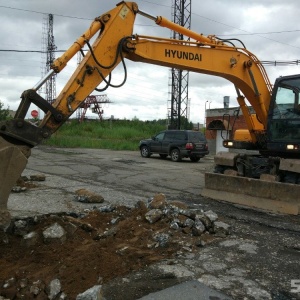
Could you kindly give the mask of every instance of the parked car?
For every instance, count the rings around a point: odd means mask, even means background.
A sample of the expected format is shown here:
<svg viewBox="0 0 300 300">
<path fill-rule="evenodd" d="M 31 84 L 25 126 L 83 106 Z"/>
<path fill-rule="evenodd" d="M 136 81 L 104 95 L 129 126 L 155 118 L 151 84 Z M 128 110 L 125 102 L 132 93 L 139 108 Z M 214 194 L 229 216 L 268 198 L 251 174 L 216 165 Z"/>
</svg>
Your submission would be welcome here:
<svg viewBox="0 0 300 300">
<path fill-rule="evenodd" d="M 172 161 L 177 162 L 182 160 L 182 158 L 188 157 L 192 162 L 197 162 L 203 157 L 209 153 L 207 141 L 203 133 L 197 131 L 187 130 L 166 130 L 159 133 L 150 139 L 141 140 L 139 146 L 140 152 L 142 157 L 149 157 L 153 154 L 159 154 L 161 158 L 165 158 L 170 155 Z"/>
</svg>

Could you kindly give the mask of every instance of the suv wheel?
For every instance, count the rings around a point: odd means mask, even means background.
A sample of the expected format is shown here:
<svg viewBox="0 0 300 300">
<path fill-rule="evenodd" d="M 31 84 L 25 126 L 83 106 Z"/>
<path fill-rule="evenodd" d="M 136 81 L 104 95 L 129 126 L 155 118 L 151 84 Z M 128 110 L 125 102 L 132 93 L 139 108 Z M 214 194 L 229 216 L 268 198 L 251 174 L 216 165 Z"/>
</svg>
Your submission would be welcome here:
<svg viewBox="0 0 300 300">
<path fill-rule="evenodd" d="M 198 162 L 200 159 L 200 157 L 194 156 L 190 156 L 190 160 L 193 162 Z"/>
<path fill-rule="evenodd" d="M 177 149 L 172 149 L 170 154 L 171 158 L 171 159 L 173 162 L 177 162 L 181 161 L 180 151 Z"/>
<path fill-rule="evenodd" d="M 144 147 L 143 145 L 140 149 L 140 152 L 142 157 L 149 158 L 150 156 L 150 152 L 148 147 L 144 145 Z"/>
</svg>

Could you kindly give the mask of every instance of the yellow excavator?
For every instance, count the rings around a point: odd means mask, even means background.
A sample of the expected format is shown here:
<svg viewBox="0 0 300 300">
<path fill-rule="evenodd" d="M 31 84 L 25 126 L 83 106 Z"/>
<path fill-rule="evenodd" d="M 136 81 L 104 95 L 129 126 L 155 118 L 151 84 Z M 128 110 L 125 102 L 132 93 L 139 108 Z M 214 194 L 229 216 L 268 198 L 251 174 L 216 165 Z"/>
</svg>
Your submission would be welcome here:
<svg viewBox="0 0 300 300">
<path fill-rule="evenodd" d="M 300 104 L 299 100 L 300 84 L 300 75 L 296 75 L 278 78 L 272 87 L 264 68 L 258 59 L 241 44 L 241 47 L 236 47 L 230 39 L 222 40 L 214 36 L 205 36 L 178 25 L 163 17 L 155 17 L 140 10 L 135 2 L 127 2 L 121 1 L 116 7 L 96 18 L 91 24 L 87 31 L 83 33 L 63 55 L 54 61 L 48 74 L 31 89 L 24 91 L 21 96 L 21 101 L 14 118 L 0 123 L 0 224 L 8 220 L 7 202 L 11 189 L 24 170 L 30 153 L 30 149 L 49 137 L 60 128 L 92 92 L 102 83 L 104 90 L 109 87 L 120 87 L 125 83 L 127 75 L 126 59 L 137 62 L 152 64 L 222 77 L 233 83 L 237 92 L 237 99 L 247 124 L 248 130 L 236 131 L 232 139 L 223 141 L 224 146 L 236 150 L 218 153 L 215 158 L 215 171 L 206 174 L 203 195 L 213 198 L 265 210 L 298 215 L 300 203 Z M 53 104 L 51 105 L 37 93 L 44 83 L 56 73 L 61 72 L 70 59 L 86 45 L 89 50 Z M 157 24 L 189 37 L 188 41 L 133 34 L 133 27 L 137 13 L 152 20 Z M 25 120 L 30 104 L 34 104 L 46 114 L 42 122 L 37 126 Z M 124 81 L 118 86 L 111 84 L 111 74 L 114 68 L 120 64 L 124 67 Z M 255 115 L 251 114 L 246 104 L 246 99 L 255 111 Z M 248 154 L 249 150 L 256 150 L 255 154 Z M 95 36 L 92 46 L 89 41 Z"/>
</svg>

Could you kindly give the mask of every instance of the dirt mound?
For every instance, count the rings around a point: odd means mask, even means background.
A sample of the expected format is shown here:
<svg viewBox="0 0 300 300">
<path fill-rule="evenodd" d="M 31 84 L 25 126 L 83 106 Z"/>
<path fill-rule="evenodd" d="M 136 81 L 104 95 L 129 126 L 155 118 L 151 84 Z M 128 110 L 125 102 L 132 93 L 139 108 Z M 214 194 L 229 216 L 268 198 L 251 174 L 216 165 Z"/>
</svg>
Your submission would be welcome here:
<svg viewBox="0 0 300 300">
<path fill-rule="evenodd" d="M 13 220 L 6 233 L 1 235 L 0 244 L 0 295 L 9 299 L 47 299 L 51 293 L 49 285 L 54 280 L 58 280 L 60 286 L 58 292 L 50 299 L 62 299 L 66 296 L 70 299 L 75 299 L 78 294 L 97 284 L 103 284 L 115 278 L 124 276 L 133 271 L 141 269 L 163 259 L 173 257 L 183 251 L 191 251 L 214 239 L 213 223 L 209 221 L 211 226 L 205 225 L 206 230 L 200 235 L 193 231 L 192 223 L 196 223 L 197 213 L 176 206 L 151 209 L 141 202 L 135 208 L 104 206 L 100 210 L 96 209 L 83 214 L 72 214 L 46 215 L 23 219 Z M 160 217 L 153 218 L 152 212 L 161 212 Z M 178 228 L 172 226 L 176 220 Z"/>
</svg>

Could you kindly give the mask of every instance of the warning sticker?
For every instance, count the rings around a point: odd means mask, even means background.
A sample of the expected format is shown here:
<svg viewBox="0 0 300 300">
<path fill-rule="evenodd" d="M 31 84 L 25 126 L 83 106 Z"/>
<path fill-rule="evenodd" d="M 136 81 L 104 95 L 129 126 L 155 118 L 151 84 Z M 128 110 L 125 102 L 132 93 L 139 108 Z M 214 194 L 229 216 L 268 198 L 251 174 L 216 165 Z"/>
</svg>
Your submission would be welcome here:
<svg viewBox="0 0 300 300">
<path fill-rule="evenodd" d="M 126 19 L 125 18 L 127 15 L 129 11 L 129 8 L 125 5 L 124 5 L 120 12 L 120 14 L 119 14 L 122 19 Z"/>
</svg>

